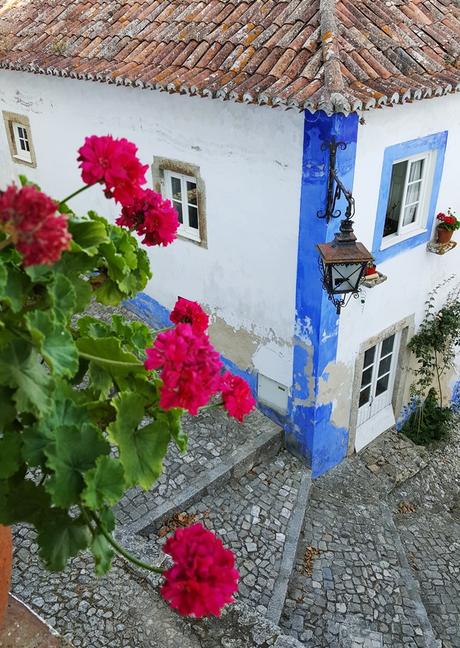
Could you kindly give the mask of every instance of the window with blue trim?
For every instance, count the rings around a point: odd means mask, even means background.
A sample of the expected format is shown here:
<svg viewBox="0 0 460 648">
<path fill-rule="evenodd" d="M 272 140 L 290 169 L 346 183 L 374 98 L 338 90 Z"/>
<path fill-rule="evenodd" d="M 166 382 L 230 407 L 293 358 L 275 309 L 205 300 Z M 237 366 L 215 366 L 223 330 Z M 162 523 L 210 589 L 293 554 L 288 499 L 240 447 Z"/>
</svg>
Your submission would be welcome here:
<svg viewBox="0 0 460 648">
<path fill-rule="evenodd" d="M 442 175 L 447 135 L 447 131 L 392 146 L 385 149 L 373 246 L 373 254 L 378 264 L 405 250 L 426 242 L 430 239 Z"/>
</svg>

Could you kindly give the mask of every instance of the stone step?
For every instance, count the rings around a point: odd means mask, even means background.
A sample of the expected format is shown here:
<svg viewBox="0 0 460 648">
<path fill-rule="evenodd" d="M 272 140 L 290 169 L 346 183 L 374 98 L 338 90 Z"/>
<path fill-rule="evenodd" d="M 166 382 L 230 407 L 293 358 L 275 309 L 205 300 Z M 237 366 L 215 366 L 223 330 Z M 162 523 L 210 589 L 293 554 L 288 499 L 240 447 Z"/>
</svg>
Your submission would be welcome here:
<svg viewBox="0 0 460 648">
<path fill-rule="evenodd" d="M 57 630 L 76 648 L 151 648 L 159 646 L 166 648 L 304 648 L 295 638 L 286 635 L 275 625 L 240 602 L 226 607 L 220 618 L 198 619 L 181 617 L 167 606 L 159 593 L 160 576 L 133 566 L 122 559 L 115 559 L 112 571 L 104 577 L 95 577 L 92 558 L 86 552 L 71 560 L 64 574 L 47 572 L 40 563 L 33 529 L 18 525 L 15 530 L 15 560 L 12 585 L 14 593 Z M 147 541 L 138 535 L 133 537 L 122 530 L 116 536 L 133 553 L 144 561 L 159 564 L 161 557 Z M 26 645 L 51 648 L 51 643 L 32 643 Z M 5 648 L 12 646 L 7 639 Z"/>
<path fill-rule="evenodd" d="M 443 641 L 443 648 L 460 648 L 460 516 L 455 517 L 445 512 L 436 512 L 416 509 L 405 513 L 401 512 L 395 516 L 395 522 L 414 577 L 419 584 L 421 598 L 435 632 Z"/>
<path fill-rule="evenodd" d="M 282 444 L 281 429 L 258 411 L 254 412 L 241 424 L 230 418 L 221 410 L 213 409 L 200 413 L 197 417 L 185 416 L 182 424 L 189 436 L 189 448 L 183 456 L 171 442 L 164 464 L 164 471 L 151 490 L 132 489 L 119 504 L 117 508 L 117 518 L 120 525 L 127 526 L 130 532 L 139 533 L 149 528 L 159 528 L 165 520 L 180 512 L 231 479 L 237 479 L 257 464 L 266 462 L 276 455 Z"/>
<path fill-rule="evenodd" d="M 420 596 L 420 591 L 412 573 L 389 507 L 382 501 L 367 502 L 363 504 L 343 499 L 313 486 L 304 529 L 280 624 L 285 631 L 312 648 L 351 648 L 355 646 L 382 648 L 436 648 L 440 645 L 435 636 Z"/>
<path fill-rule="evenodd" d="M 283 608 L 289 577 L 295 561 L 297 545 L 303 522 L 311 479 L 309 472 L 295 457 L 282 450 L 272 462 L 256 466 L 246 474 L 219 487 L 183 511 L 183 524 L 201 522 L 219 536 L 227 547 L 233 550 L 237 558 L 237 566 L 240 572 L 239 600 L 247 603 L 276 624 Z M 148 537 L 156 547 L 164 541 L 167 535 L 177 524 L 177 520 L 172 520 L 158 531 L 147 529 Z"/>
</svg>

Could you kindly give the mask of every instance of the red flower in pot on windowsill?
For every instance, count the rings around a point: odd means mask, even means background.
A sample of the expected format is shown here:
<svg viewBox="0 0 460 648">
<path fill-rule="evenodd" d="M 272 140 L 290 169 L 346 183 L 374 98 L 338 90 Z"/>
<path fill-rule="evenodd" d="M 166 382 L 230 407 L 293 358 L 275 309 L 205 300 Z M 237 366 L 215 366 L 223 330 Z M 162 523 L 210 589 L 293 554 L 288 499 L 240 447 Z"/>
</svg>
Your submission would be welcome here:
<svg viewBox="0 0 460 648">
<path fill-rule="evenodd" d="M 450 241 L 452 237 L 454 231 L 460 228 L 460 221 L 455 215 L 449 207 L 447 214 L 441 212 L 437 214 L 437 226 L 436 230 L 437 234 L 437 243 L 446 243 Z"/>
</svg>

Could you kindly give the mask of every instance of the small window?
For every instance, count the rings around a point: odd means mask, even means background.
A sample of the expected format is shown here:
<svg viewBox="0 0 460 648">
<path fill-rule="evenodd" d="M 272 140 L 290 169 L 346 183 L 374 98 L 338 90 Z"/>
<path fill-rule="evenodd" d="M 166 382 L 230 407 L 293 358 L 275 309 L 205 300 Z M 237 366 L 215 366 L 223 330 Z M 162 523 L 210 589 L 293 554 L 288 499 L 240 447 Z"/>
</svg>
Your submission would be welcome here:
<svg viewBox="0 0 460 648">
<path fill-rule="evenodd" d="M 178 213 L 180 223 L 179 234 L 198 242 L 202 239 L 200 238 L 199 219 L 199 210 L 197 196 L 197 182 L 195 178 L 167 170 L 165 170 L 164 175 L 166 186 L 166 194 L 172 202 Z"/>
<path fill-rule="evenodd" d="M 394 162 L 392 168 L 389 195 L 386 211 L 383 235 L 383 245 L 391 245 L 403 237 L 409 236 L 415 232 L 423 230 L 426 226 L 428 206 L 428 199 L 431 192 L 433 153 L 429 152 L 422 155 L 409 159 Z"/>
<path fill-rule="evenodd" d="M 10 151 L 13 161 L 35 167 L 36 165 L 34 151 L 32 143 L 30 124 L 28 118 L 24 116 L 11 113 L 3 112 L 4 120 Z"/>
<path fill-rule="evenodd" d="M 180 224 L 178 236 L 204 248 L 207 247 L 206 209 L 205 185 L 200 173 L 199 166 L 177 160 L 154 156 L 153 167 L 152 166 L 154 189 L 171 200 L 178 213 Z"/>
</svg>

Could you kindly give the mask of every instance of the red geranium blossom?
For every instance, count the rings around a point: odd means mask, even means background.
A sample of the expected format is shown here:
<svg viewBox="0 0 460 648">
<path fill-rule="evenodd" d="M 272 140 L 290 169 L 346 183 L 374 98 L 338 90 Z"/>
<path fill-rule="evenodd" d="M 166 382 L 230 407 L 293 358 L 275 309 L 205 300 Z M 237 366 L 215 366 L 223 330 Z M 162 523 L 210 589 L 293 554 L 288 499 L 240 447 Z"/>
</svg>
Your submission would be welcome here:
<svg viewBox="0 0 460 648">
<path fill-rule="evenodd" d="M 197 302 L 191 301 L 181 297 L 179 297 L 173 310 L 170 315 L 170 320 L 174 323 L 188 323 L 192 325 L 193 331 L 197 334 L 204 333 L 208 327 L 209 321 L 208 316 L 202 308 Z"/>
<path fill-rule="evenodd" d="M 71 237 L 68 231 L 67 218 L 61 214 L 57 214 L 57 203 L 33 186 L 28 185 L 21 188 L 11 185 L 0 196 L 0 229 L 10 236 L 14 245 L 23 255 L 23 263 L 25 267 L 40 264 L 51 264 L 59 260 L 63 251 L 68 249 Z"/>
<path fill-rule="evenodd" d="M 229 372 L 225 372 L 221 379 L 221 388 L 224 407 L 229 415 L 242 422 L 245 416 L 251 412 L 254 408 L 256 403 L 248 384 L 244 379 Z"/>
<path fill-rule="evenodd" d="M 175 240 L 179 222 L 177 213 L 169 200 L 164 200 L 161 195 L 149 189 L 145 189 L 136 197 L 131 205 L 123 207 L 122 212 L 116 222 L 119 226 L 124 226 L 131 230 L 136 230 L 139 236 L 144 236 L 142 243 L 148 246 L 159 245 L 167 246 Z"/>
<path fill-rule="evenodd" d="M 101 183 L 105 185 L 105 192 L 107 197 L 112 197 L 118 202 L 124 205 L 132 204 L 134 198 L 142 192 L 141 186 L 146 183 L 145 174 L 149 165 L 142 165 L 136 155 L 137 147 L 131 142 L 123 138 L 115 139 L 111 136 L 98 136 L 94 135 L 85 138 L 85 143 L 79 150 L 78 160 L 82 171 L 82 179 L 87 184 Z"/>
<path fill-rule="evenodd" d="M 159 334 L 155 340 L 153 348 L 146 349 L 147 358 L 145 364 L 146 370 L 161 369 L 160 376 L 163 382 L 160 392 L 160 407 L 166 410 L 174 408 L 180 408 L 188 410 L 192 415 L 196 415 L 199 408 L 207 404 L 212 396 L 219 391 L 222 365 L 219 355 L 211 345 L 206 334 L 197 335 L 190 324 L 178 324 L 175 328 Z"/>
<path fill-rule="evenodd" d="M 197 618 L 213 615 L 219 617 L 224 606 L 234 601 L 233 595 L 238 589 L 239 572 L 235 567 L 235 558 L 233 553 L 224 547 L 222 541 L 200 524 L 195 524 L 189 527 L 176 530 L 173 536 L 166 541 L 163 551 L 173 557 L 174 565 L 163 574 L 165 581 L 160 592 L 167 602 L 183 616 L 193 616 Z"/>
</svg>

